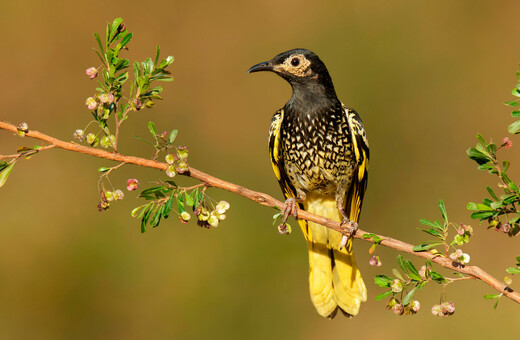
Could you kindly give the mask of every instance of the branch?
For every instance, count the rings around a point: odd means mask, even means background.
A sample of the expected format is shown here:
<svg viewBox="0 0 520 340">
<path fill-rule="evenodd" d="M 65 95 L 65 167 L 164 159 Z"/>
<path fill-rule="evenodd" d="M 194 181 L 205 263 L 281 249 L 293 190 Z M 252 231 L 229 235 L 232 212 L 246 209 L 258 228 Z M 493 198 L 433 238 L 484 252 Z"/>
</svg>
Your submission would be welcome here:
<svg viewBox="0 0 520 340">
<path fill-rule="evenodd" d="M 513 301 L 520 303 L 520 293 L 515 291 L 477 266 L 467 266 L 430 252 L 415 252 L 412 245 L 390 237 L 376 235 L 383 240 L 379 244 L 411 255 L 428 259 L 441 266 L 460 273 L 465 274 L 482 281 Z M 30 130 L 24 135 L 51 144 L 46 149 L 54 147 L 119 162 L 157 169 L 164 171 L 168 168 L 168 164 L 133 156 L 128 156 L 63 141 L 36 131 Z M 199 180 L 209 186 L 225 190 L 247 198 L 267 207 L 283 208 L 283 203 L 264 193 L 258 192 L 220 179 L 190 167 L 187 171 L 179 174 Z M 338 222 L 300 210 L 298 210 L 298 217 L 322 225 L 348 236 L 348 230 L 342 228 Z M 17 134 L 17 127 L 12 124 L 0 121 L 0 128 Z M 369 242 L 375 242 L 370 238 L 362 238 L 368 232 L 358 229 L 354 237 Z"/>
</svg>

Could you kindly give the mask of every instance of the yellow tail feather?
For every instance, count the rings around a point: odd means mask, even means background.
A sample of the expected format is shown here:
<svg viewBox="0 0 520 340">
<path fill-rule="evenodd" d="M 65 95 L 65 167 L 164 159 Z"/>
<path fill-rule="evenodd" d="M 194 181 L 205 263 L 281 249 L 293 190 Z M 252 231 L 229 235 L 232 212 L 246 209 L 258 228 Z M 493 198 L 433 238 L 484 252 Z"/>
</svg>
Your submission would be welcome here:
<svg viewBox="0 0 520 340">
<path fill-rule="evenodd" d="M 298 220 L 308 244 L 309 252 L 309 282 L 311 299 L 318 313 L 325 317 L 333 317 L 338 307 L 347 314 L 354 316 L 358 314 L 361 302 L 367 301 L 367 291 L 354 257 L 351 246 L 339 249 L 342 236 L 340 233 L 315 223 Z M 340 222 L 342 217 L 337 207 L 334 197 L 320 197 L 308 196 L 303 204 L 306 211 Z"/>
</svg>

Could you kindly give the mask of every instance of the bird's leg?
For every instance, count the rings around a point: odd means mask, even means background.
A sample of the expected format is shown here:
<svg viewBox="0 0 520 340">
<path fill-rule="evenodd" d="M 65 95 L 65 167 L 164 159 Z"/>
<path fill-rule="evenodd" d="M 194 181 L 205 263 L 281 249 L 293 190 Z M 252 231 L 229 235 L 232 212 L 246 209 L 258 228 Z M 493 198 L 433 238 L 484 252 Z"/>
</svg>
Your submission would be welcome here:
<svg viewBox="0 0 520 340">
<path fill-rule="evenodd" d="M 297 193 L 297 197 L 293 197 L 289 198 L 286 200 L 282 209 L 283 220 L 282 225 L 286 225 L 285 224 L 289 216 L 293 216 L 298 219 L 298 213 L 297 215 L 298 207 L 298 203 L 302 203 L 305 200 L 306 196 L 304 192 L 300 191 L 298 192 Z"/>
<path fill-rule="evenodd" d="M 344 229 L 348 230 L 348 235 L 343 235 L 342 239 L 340 243 L 340 249 L 342 249 L 348 242 L 350 238 L 352 238 L 358 229 L 358 223 L 349 219 L 344 209 L 345 205 L 344 199 L 344 195 L 341 195 L 339 199 L 337 201 L 337 205 L 340 212 L 343 217 L 342 222 L 341 220 L 340 226 Z"/>
</svg>

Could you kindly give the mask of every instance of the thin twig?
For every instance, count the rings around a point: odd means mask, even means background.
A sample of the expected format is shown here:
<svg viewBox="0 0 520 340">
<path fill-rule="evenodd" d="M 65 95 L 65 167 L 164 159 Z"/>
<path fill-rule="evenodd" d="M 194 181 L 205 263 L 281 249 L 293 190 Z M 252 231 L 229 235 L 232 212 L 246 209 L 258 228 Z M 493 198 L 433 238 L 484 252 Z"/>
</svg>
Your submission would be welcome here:
<svg viewBox="0 0 520 340">
<path fill-rule="evenodd" d="M 477 266 L 467 266 L 430 252 L 415 252 L 412 245 L 390 237 L 376 235 L 383 240 L 379 244 L 399 251 L 430 260 L 445 268 L 479 279 L 513 301 L 520 303 L 520 293 L 515 291 Z M 123 162 L 164 171 L 168 168 L 168 164 L 133 156 L 127 156 L 77 144 L 63 141 L 36 131 L 31 130 L 24 134 L 28 137 L 39 139 L 59 148 L 119 162 Z M 189 170 L 179 174 L 199 180 L 204 183 L 206 187 L 216 187 L 242 196 L 268 207 L 283 208 L 283 203 L 264 193 L 254 191 L 212 176 L 196 169 L 190 167 Z M 341 227 L 338 222 L 300 210 L 297 217 L 320 224 L 337 231 L 348 236 L 349 231 Z M 17 129 L 15 125 L 0 121 L 0 129 L 16 133 Z M 374 242 L 371 237 L 363 238 L 368 232 L 358 229 L 354 237 L 369 242 Z"/>
</svg>

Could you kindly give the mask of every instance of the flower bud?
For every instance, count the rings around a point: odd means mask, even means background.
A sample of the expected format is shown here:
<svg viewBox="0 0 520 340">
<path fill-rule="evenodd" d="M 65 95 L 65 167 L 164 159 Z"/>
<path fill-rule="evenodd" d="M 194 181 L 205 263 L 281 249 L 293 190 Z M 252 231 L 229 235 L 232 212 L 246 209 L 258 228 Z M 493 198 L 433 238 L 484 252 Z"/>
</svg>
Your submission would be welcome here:
<svg viewBox="0 0 520 340">
<path fill-rule="evenodd" d="M 382 264 L 379 258 L 379 256 L 377 256 L 373 255 L 369 260 L 369 264 L 372 266 L 381 266 Z"/>
<path fill-rule="evenodd" d="M 223 214 L 229 209 L 230 205 L 227 201 L 223 201 L 223 200 L 216 205 L 215 209 L 219 214 Z"/>
<path fill-rule="evenodd" d="M 450 315 L 454 313 L 455 311 L 455 307 L 453 302 L 449 301 L 444 301 L 446 302 L 441 303 L 440 308 L 441 306 L 442 313 L 446 315 Z"/>
<path fill-rule="evenodd" d="M 173 165 L 169 165 L 167 169 L 166 170 L 166 175 L 169 177 L 174 177 L 176 174 L 175 166 Z"/>
<path fill-rule="evenodd" d="M 177 160 L 177 156 L 173 154 L 167 154 L 165 157 L 165 159 L 166 163 L 171 164 L 172 164 Z"/>
<path fill-rule="evenodd" d="M 111 143 L 108 136 L 104 135 L 106 136 L 104 136 L 100 139 L 100 143 L 103 148 L 107 148 L 112 145 L 111 144 Z"/>
<path fill-rule="evenodd" d="M 187 211 L 183 211 L 180 215 L 180 218 L 184 221 L 186 222 L 190 220 L 191 216 Z"/>
<path fill-rule="evenodd" d="M 404 312 L 404 306 L 402 304 L 398 303 L 396 303 L 392 308 L 393 313 L 397 315 L 402 315 Z"/>
<path fill-rule="evenodd" d="M 97 145 L 98 139 L 95 134 L 91 133 L 89 133 L 86 137 L 86 139 L 87 143 L 93 146 Z"/>
<path fill-rule="evenodd" d="M 443 314 L 441 306 L 438 304 L 434 305 L 431 309 L 431 313 L 434 315 L 438 316 L 442 316 L 445 314 Z"/>
<path fill-rule="evenodd" d="M 97 108 L 98 104 L 98 103 L 94 97 L 88 97 L 86 100 L 85 104 L 87 105 L 88 109 L 93 110 Z"/>
<path fill-rule="evenodd" d="M 104 93 L 99 96 L 100 103 L 113 103 L 114 101 L 114 95 L 111 93 Z"/>
<path fill-rule="evenodd" d="M 132 191 L 138 189 L 139 185 L 138 184 L 138 180 L 136 179 L 128 179 L 127 182 L 127 189 L 128 191 Z"/>
<path fill-rule="evenodd" d="M 211 215 L 208 219 L 207 221 L 210 226 L 213 227 L 218 227 L 219 223 L 219 222 L 218 218 L 214 215 Z"/>
<path fill-rule="evenodd" d="M 142 103 L 138 98 L 134 98 L 132 101 L 132 109 L 135 111 L 139 111 L 142 107 L 143 104 Z"/>
<path fill-rule="evenodd" d="M 98 73 L 97 69 L 95 67 L 91 67 L 87 69 L 86 68 L 85 74 L 91 79 L 93 79 L 97 77 Z"/>
<path fill-rule="evenodd" d="M 109 191 L 105 191 L 104 193 L 106 200 L 110 202 L 114 200 L 114 196 L 113 192 Z"/>
<path fill-rule="evenodd" d="M 507 276 L 504 279 L 504 283 L 509 286 L 510 285 L 511 285 L 513 281 L 511 277 Z"/>
<path fill-rule="evenodd" d="M 415 313 L 417 313 L 419 311 L 420 307 L 420 302 L 416 300 L 413 300 L 411 301 L 409 306 L 411 311 Z"/>
<path fill-rule="evenodd" d="M 188 148 L 185 146 L 179 146 L 177 149 L 177 153 L 180 159 L 184 160 L 188 158 Z"/>
</svg>

